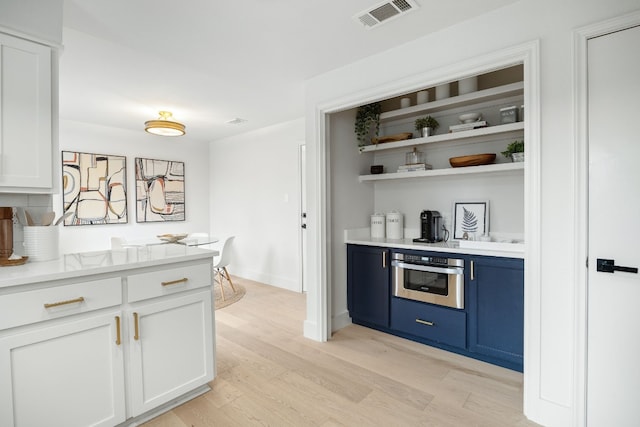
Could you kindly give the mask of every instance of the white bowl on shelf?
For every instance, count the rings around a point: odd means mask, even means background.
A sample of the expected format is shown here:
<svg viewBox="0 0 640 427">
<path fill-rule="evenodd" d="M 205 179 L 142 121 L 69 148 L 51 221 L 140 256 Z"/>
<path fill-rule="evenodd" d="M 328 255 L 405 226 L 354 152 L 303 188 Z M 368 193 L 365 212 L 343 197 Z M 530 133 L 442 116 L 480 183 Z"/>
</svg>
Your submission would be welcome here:
<svg viewBox="0 0 640 427">
<path fill-rule="evenodd" d="M 482 114 L 478 113 L 472 112 L 473 113 L 469 113 L 463 114 L 459 116 L 459 120 L 463 123 L 472 123 L 480 120 L 482 116 L 480 115 Z"/>
</svg>

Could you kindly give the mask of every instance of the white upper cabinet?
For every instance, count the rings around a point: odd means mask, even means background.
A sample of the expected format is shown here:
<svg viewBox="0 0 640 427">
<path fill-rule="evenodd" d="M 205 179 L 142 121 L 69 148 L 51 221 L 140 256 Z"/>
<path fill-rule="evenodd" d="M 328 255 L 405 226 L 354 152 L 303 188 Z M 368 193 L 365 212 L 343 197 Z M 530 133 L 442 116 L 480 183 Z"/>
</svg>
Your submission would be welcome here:
<svg viewBox="0 0 640 427">
<path fill-rule="evenodd" d="M 52 193 L 54 188 L 53 169 L 53 155 L 55 148 L 53 133 L 53 116 L 52 49 L 48 46 L 0 33 L 0 192 L 43 193 Z"/>
</svg>

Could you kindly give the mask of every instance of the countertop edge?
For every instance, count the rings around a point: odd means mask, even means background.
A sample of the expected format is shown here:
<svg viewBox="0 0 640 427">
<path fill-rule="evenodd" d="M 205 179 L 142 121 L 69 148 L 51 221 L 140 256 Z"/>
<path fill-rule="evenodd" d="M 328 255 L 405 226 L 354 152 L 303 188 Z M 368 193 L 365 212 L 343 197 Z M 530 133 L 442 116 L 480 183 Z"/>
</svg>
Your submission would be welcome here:
<svg viewBox="0 0 640 427">
<path fill-rule="evenodd" d="M 345 239 L 344 243 L 368 246 L 384 247 L 394 249 L 405 249 L 438 252 L 456 253 L 469 255 L 488 256 L 524 259 L 526 253 L 513 251 L 497 251 L 484 249 L 462 248 L 455 246 L 451 243 L 415 243 L 410 239 L 395 240 L 389 239 L 359 239 Z"/>
<path fill-rule="evenodd" d="M 111 256 L 115 254 L 121 255 L 125 252 L 106 250 L 62 255 L 60 258 L 51 261 L 31 262 L 20 266 L 2 267 L 2 271 L 11 272 L 11 276 L 0 278 L 0 289 L 6 289 L 41 282 L 47 282 L 116 272 L 156 266 L 163 266 L 169 263 L 185 262 L 209 258 L 213 259 L 213 256 L 217 255 L 217 251 L 189 247 L 182 251 L 141 260 L 130 261 L 126 260 L 120 263 L 103 263 L 99 265 L 80 266 L 73 269 L 65 269 L 65 262 L 72 258 Z"/>
</svg>

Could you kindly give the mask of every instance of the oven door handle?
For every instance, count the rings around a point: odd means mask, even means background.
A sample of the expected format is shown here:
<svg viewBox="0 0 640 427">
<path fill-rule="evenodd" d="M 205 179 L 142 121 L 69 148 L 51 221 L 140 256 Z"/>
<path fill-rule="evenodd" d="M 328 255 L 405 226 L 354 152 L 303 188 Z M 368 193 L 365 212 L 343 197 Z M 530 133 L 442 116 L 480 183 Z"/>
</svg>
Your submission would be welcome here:
<svg viewBox="0 0 640 427">
<path fill-rule="evenodd" d="M 463 274 L 463 269 L 454 267 L 452 268 L 446 268 L 431 266 L 425 266 L 417 264 L 413 264 L 397 261 L 392 261 L 392 266 L 401 268 L 409 270 L 416 270 L 420 271 L 429 272 L 449 274 Z"/>
</svg>

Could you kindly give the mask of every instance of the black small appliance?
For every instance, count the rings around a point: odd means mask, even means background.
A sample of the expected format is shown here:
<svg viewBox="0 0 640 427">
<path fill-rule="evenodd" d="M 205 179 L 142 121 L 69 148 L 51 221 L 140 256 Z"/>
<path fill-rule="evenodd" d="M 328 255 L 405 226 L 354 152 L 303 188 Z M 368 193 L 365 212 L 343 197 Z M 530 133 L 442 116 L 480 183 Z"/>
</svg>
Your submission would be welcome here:
<svg viewBox="0 0 640 427">
<path fill-rule="evenodd" d="M 425 210 L 421 212 L 420 218 L 421 232 L 421 237 L 413 239 L 414 242 L 425 243 L 433 243 L 443 241 L 442 230 L 442 217 L 438 211 Z"/>
</svg>

